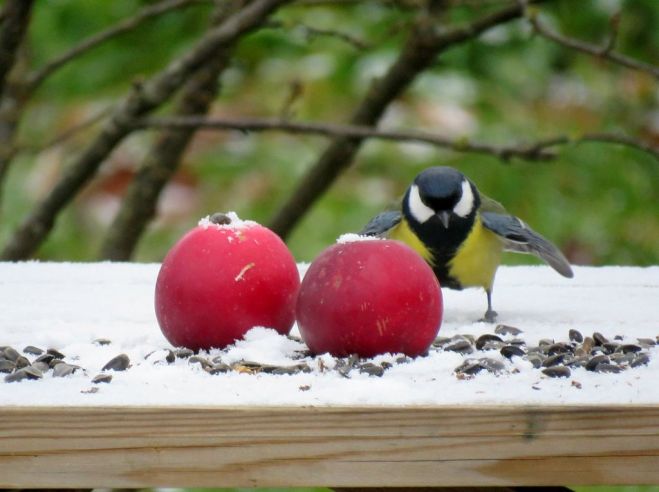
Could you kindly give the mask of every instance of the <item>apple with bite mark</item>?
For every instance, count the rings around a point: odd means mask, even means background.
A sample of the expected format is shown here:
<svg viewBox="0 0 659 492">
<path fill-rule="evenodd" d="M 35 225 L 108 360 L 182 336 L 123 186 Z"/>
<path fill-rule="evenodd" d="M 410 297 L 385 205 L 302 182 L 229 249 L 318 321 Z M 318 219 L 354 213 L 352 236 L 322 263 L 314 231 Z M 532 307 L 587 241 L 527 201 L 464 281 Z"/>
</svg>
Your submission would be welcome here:
<svg viewBox="0 0 659 492">
<path fill-rule="evenodd" d="M 185 347 L 195 350 L 225 347 L 242 338 L 247 331 L 256 326 L 271 328 L 282 334 L 288 334 L 294 322 L 296 297 L 300 282 L 296 262 L 284 242 L 272 231 L 254 222 L 239 220 L 234 213 L 214 215 L 202 221 L 175 244 L 166 256 L 159 272 L 155 290 L 155 307 L 157 319 L 163 334 L 172 345 Z"/>
<path fill-rule="evenodd" d="M 443 304 L 440 286 L 431 268 L 415 251 L 399 241 L 368 239 L 336 244 L 322 252 L 311 264 L 300 286 L 296 308 L 296 316 L 301 336 L 312 352 L 317 354 L 327 352 L 335 356 L 346 356 L 352 354 L 369 357 L 385 353 L 403 353 L 410 356 L 417 356 L 426 352 L 438 333 L 443 313 Z"/>
</svg>

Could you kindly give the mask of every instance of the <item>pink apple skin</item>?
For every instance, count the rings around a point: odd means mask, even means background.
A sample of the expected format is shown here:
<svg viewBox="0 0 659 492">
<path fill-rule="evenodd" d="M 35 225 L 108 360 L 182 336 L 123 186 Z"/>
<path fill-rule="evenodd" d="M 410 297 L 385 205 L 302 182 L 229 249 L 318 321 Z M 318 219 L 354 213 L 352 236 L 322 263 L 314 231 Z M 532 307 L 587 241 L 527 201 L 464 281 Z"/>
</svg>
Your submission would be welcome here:
<svg viewBox="0 0 659 492">
<path fill-rule="evenodd" d="M 313 353 L 329 353 L 336 356 L 346 356 L 353 353 L 365 357 L 391 352 L 416 356 L 425 353 L 437 335 L 442 320 L 443 308 L 441 289 L 434 273 L 424 260 L 409 247 L 397 241 L 387 240 L 369 240 L 337 244 L 325 250 L 310 266 L 301 284 L 296 307 L 297 322 L 303 339 Z"/>
<path fill-rule="evenodd" d="M 211 224 L 197 227 L 185 235 L 169 252 L 162 263 L 155 288 L 155 309 L 158 322 L 164 335 L 172 345 L 194 349 L 223 348 L 241 338 L 251 328 L 257 326 L 272 328 L 283 334 L 288 334 L 294 322 L 295 302 L 300 282 L 296 263 L 291 253 L 281 239 L 270 230 L 257 224 L 235 227 Z"/>
</svg>

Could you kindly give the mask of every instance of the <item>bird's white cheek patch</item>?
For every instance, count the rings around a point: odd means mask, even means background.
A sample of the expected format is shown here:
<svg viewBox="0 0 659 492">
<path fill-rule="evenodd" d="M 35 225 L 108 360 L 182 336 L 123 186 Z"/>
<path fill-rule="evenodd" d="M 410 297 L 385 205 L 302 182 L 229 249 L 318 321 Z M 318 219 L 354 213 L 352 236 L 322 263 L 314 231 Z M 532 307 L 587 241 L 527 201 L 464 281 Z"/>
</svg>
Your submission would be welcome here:
<svg viewBox="0 0 659 492">
<path fill-rule="evenodd" d="M 467 180 L 463 180 L 462 185 L 462 195 L 460 199 L 453 209 L 453 212 L 457 215 L 461 217 L 465 217 L 469 215 L 473 208 L 474 202 L 474 198 L 470 184 Z"/>
<path fill-rule="evenodd" d="M 410 189 L 408 200 L 408 204 L 411 215 L 420 223 L 423 223 L 430 219 L 434 215 L 434 211 L 429 207 L 423 203 L 420 197 L 417 185 L 412 185 Z"/>
</svg>

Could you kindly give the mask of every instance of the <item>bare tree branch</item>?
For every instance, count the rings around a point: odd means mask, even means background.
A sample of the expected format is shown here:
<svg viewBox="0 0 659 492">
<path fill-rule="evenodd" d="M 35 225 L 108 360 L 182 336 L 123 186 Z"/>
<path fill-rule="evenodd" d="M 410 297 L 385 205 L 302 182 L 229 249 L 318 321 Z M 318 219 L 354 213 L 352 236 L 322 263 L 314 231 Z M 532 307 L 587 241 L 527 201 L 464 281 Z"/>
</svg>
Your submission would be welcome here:
<svg viewBox="0 0 659 492">
<path fill-rule="evenodd" d="M 126 261 L 131 258 L 138 243 L 148 224 L 156 214 L 157 203 L 162 191 L 180 165 L 183 154 L 194 136 L 197 128 L 192 126 L 182 130 L 172 129 L 165 129 L 147 154 L 135 177 L 128 186 L 120 208 L 105 236 L 100 251 L 100 257 L 107 260 Z M 184 86 L 174 113 L 181 116 L 190 115 L 203 115 L 207 113 L 219 90 L 218 78 L 229 62 L 230 50 L 223 50 L 219 55 L 203 67 Z M 213 22 L 216 25 L 243 6 L 244 0 L 232 0 L 223 4 L 216 9 Z"/>
<path fill-rule="evenodd" d="M 617 37 L 617 23 L 616 16 L 614 16 L 611 23 L 612 31 L 608 41 L 603 46 L 587 43 L 583 41 L 568 37 L 553 31 L 542 23 L 537 12 L 526 7 L 527 1 L 519 0 L 521 4 L 525 6 L 525 16 L 532 26 L 535 33 L 562 46 L 602 59 L 609 61 L 628 68 L 646 73 L 659 80 L 659 67 L 621 54 L 613 50 Z"/>
<path fill-rule="evenodd" d="M 27 258 L 37 249 L 52 229 L 59 213 L 96 172 L 102 163 L 122 139 L 133 130 L 134 122 L 141 118 L 169 99 L 187 80 L 190 76 L 202 67 L 204 63 L 213 58 L 218 52 L 231 46 L 242 36 L 256 28 L 274 11 L 289 0 L 255 0 L 239 12 L 205 34 L 201 40 L 187 53 L 181 57 L 172 61 L 165 69 L 135 89 L 117 108 L 100 133 L 82 153 L 78 156 L 49 193 L 28 215 L 14 233 L 0 255 L 0 259 L 15 260 Z"/>
<path fill-rule="evenodd" d="M 0 31 L 0 95 L 3 94 L 7 78 L 15 62 L 17 51 L 22 42 L 28 26 L 31 12 L 33 5 L 33 0 L 7 0 L 0 15 L 2 20 Z"/>
<path fill-rule="evenodd" d="M 556 157 L 556 153 L 546 150 L 555 146 L 585 142 L 598 142 L 620 144 L 648 153 L 659 161 L 659 148 L 650 144 L 626 135 L 610 133 L 587 133 L 577 137 L 559 136 L 548 138 L 531 143 L 521 143 L 501 145 L 474 142 L 464 138 L 452 138 L 417 130 L 391 130 L 379 129 L 368 126 L 346 125 L 316 122 L 297 122 L 280 119 L 256 118 L 206 118 L 201 116 L 147 118 L 137 123 L 139 128 L 164 128 L 184 130 L 194 128 L 248 132 L 277 131 L 293 134 L 319 135 L 328 138 L 344 137 L 371 138 L 391 141 L 421 143 L 460 152 L 469 152 L 489 155 L 505 160 L 512 158 L 520 158 L 528 160 L 547 160 Z"/>
<path fill-rule="evenodd" d="M 145 22 L 151 19 L 175 10 L 199 3 L 199 0 L 164 0 L 156 4 L 150 5 L 142 9 L 135 14 L 102 31 L 92 35 L 67 51 L 56 57 L 28 76 L 27 84 L 32 92 L 47 78 L 64 65 L 113 38 L 137 28 Z"/>
<path fill-rule="evenodd" d="M 186 117 L 163 117 L 146 119 L 137 123 L 140 128 L 166 128 L 184 130 L 192 128 L 199 128 L 219 130 L 235 130 L 246 132 L 278 131 L 293 134 L 317 135 L 328 138 L 346 137 L 363 139 L 372 138 L 400 142 L 421 143 L 462 152 L 471 152 L 491 155 L 505 160 L 516 157 L 532 160 L 545 160 L 553 158 L 555 154 L 544 149 L 545 144 L 532 144 L 498 145 L 472 142 L 464 138 L 451 138 L 423 131 L 395 130 L 378 129 L 370 126 L 346 125 L 316 122 L 295 122 L 288 120 L 260 118 L 237 119 L 233 118 L 207 118 L 196 116 Z"/>
<path fill-rule="evenodd" d="M 373 82 L 365 97 L 357 107 L 350 120 L 351 125 L 366 126 L 374 126 L 392 101 L 422 72 L 432 64 L 440 53 L 455 45 L 476 37 L 486 30 L 490 28 L 519 17 L 524 13 L 521 5 L 514 4 L 482 17 L 467 25 L 446 30 L 437 28 L 431 18 L 425 17 L 419 20 L 398 57 L 390 67 L 383 77 Z M 310 207 L 331 185 L 344 169 L 349 167 L 363 140 L 363 137 L 337 137 L 329 145 L 317 161 L 299 183 L 286 202 L 275 215 L 270 224 L 271 228 L 282 237 L 286 238 L 293 228 Z"/>
</svg>

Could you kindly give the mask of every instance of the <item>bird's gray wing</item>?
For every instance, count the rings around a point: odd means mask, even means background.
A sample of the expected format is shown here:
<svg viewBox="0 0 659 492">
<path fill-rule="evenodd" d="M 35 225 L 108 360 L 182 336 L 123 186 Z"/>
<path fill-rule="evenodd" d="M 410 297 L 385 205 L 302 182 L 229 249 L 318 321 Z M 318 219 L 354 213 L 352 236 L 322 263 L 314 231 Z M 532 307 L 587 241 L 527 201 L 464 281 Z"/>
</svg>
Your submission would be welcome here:
<svg viewBox="0 0 659 492">
<path fill-rule="evenodd" d="M 385 211 L 374 217 L 358 234 L 368 236 L 385 236 L 387 232 L 399 223 L 403 217 L 400 211 Z"/>
<path fill-rule="evenodd" d="M 506 250 L 516 252 L 533 254 L 544 261 L 560 274 L 569 278 L 573 277 L 573 272 L 567 259 L 555 245 L 534 231 L 520 219 L 510 215 L 491 212 L 481 212 L 481 218 L 484 226 L 502 238 Z"/>
</svg>

